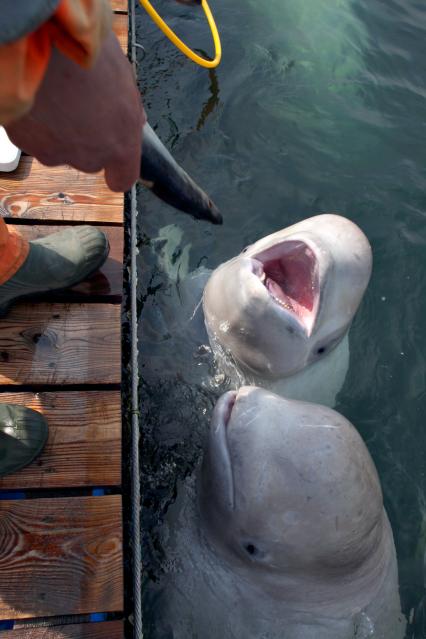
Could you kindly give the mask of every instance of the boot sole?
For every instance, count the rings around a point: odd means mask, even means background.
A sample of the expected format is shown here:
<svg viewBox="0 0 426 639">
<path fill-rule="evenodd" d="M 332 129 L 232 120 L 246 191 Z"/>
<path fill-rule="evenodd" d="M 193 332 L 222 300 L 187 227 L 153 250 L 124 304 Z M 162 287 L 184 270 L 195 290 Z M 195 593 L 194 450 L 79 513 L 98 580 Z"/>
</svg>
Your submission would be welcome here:
<svg viewBox="0 0 426 639">
<path fill-rule="evenodd" d="M 78 278 L 66 286 L 67 287 L 58 288 L 21 295 L 14 298 L 5 304 L 0 306 L 0 319 L 6 316 L 13 305 L 18 302 L 27 299 L 32 298 L 38 295 L 50 293 L 58 293 L 66 291 L 70 288 L 89 278 L 100 269 L 108 257 L 110 250 L 110 244 L 108 238 L 107 239 L 106 248 L 98 264 L 86 275 L 82 278 Z"/>
</svg>

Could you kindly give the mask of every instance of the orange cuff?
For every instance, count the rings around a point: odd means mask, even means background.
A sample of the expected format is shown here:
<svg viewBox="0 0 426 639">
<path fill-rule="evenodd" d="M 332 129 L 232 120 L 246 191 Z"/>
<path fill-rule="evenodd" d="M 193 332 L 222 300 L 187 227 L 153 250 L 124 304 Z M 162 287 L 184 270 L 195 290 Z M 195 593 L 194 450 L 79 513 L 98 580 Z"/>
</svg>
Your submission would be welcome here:
<svg viewBox="0 0 426 639">
<path fill-rule="evenodd" d="M 46 71 L 53 45 L 59 49 L 66 55 L 82 66 L 88 67 L 93 64 L 104 38 L 111 28 L 112 22 L 112 13 L 108 0 L 62 0 L 52 18 L 34 32 L 14 42 L 0 47 L 0 125 L 6 125 L 22 116 L 31 108 L 34 98 Z"/>
<path fill-rule="evenodd" d="M 8 280 L 16 273 L 25 261 L 29 252 L 29 246 L 28 241 L 23 238 L 16 230 L 8 226 L 2 218 L 0 218 L 0 286 Z"/>
<path fill-rule="evenodd" d="M 52 39 L 57 47 L 66 55 L 82 66 L 88 67 L 93 64 L 105 37 L 112 27 L 112 11 L 108 0 L 62 0 L 50 23 Z"/>
<path fill-rule="evenodd" d="M 0 75 L 1 79 L 0 92 L 0 124 L 4 125 L 24 115 L 31 106 L 36 92 L 44 76 L 50 56 L 51 48 L 51 41 L 45 24 L 39 30 L 12 43 L 0 47 Z"/>
</svg>

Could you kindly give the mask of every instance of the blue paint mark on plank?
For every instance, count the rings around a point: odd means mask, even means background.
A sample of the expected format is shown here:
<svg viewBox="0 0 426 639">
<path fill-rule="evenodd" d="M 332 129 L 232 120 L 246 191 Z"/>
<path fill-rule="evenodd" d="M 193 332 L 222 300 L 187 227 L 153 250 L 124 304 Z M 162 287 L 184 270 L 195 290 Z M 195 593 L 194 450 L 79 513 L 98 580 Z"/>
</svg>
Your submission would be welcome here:
<svg viewBox="0 0 426 639">
<path fill-rule="evenodd" d="M 12 630 L 14 625 L 14 621 L 12 620 L 10 621 L 0 621 L 0 630 Z"/>
<path fill-rule="evenodd" d="M 107 613 L 92 613 L 90 616 L 90 621 L 93 622 L 101 622 L 106 620 L 107 618 Z"/>
<path fill-rule="evenodd" d="M 15 491 L 0 491 L 0 500 L 17 500 L 24 499 L 26 498 L 26 494 L 25 492 Z"/>
</svg>

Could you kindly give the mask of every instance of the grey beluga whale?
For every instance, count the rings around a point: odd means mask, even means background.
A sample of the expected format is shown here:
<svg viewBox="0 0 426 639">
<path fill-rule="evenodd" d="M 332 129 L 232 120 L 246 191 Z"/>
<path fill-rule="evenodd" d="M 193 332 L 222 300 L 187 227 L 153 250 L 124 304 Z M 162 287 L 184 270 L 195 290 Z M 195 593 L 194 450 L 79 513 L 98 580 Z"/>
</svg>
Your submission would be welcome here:
<svg viewBox="0 0 426 639">
<path fill-rule="evenodd" d="M 331 409 L 310 403 L 284 399 L 264 389 L 252 386 L 223 394 L 213 412 L 208 442 L 199 476 L 185 483 L 169 517 L 169 530 L 164 545 L 167 558 L 161 591 L 156 600 L 159 617 L 153 637 L 163 639 L 321 639 L 403 639 L 406 624 L 400 605 L 396 556 L 391 528 L 384 508 L 381 489 L 375 466 L 358 432 L 346 419 Z"/>
<path fill-rule="evenodd" d="M 170 332 L 186 332 L 196 344 L 209 344 L 214 354 L 218 370 L 228 377 L 232 387 L 247 384 L 261 385 L 289 398 L 312 401 L 334 407 L 337 394 L 344 382 L 349 365 L 349 349 L 348 332 L 369 281 L 372 267 L 372 253 L 367 239 L 359 227 L 347 218 L 333 214 L 322 214 L 302 221 L 263 238 L 243 250 L 240 254 L 218 266 L 213 272 L 202 268 L 190 274 L 179 274 L 177 299 L 173 299 Z M 189 262 L 188 246 L 179 253 L 185 270 Z M 166 270 L 177 280 L 178 268 L 164 260 Z"/>
</svg>

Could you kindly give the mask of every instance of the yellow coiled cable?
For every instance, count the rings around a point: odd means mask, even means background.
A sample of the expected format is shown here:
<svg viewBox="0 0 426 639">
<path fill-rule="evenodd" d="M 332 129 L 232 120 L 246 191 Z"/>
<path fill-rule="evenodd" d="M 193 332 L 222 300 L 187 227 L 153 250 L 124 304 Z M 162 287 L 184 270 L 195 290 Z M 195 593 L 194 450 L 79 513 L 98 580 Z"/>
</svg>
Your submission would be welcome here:
<svg viewBox="0 0 426 639">
<path fill-rule="evenodd" d="M 212 13 L 206 0 L 202 0 L 201 4 L 206 16 L 213 38 L 215 49 L 215 56 L 213 60 L 206 59 L 200 56 L 193 51 L 181 40 L 159 15 L 152 5 L 149 0 L 140 0 L 140 3 L 160 29 L 179 50 L 190 59 L 197 64 L 206 68 L 216 68 L 220 62 L 222 54 L 221 44 L 219 34 Z"/>
</svg>

